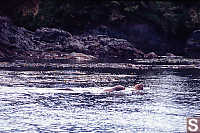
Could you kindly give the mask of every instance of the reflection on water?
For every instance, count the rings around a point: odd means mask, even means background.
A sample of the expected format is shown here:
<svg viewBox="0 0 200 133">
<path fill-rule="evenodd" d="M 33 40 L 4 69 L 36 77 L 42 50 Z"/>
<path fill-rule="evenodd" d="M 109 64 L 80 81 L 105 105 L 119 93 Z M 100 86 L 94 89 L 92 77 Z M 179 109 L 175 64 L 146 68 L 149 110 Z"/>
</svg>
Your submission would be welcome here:
<svg viewBox="0 0 200 133">
<path fill-rule="evenodd" d="M 160 70 L 160 69 L 148 71 L 126 71 L 119 73 L 120 69 L 115 69 L 116 73 L 109 70 L 100 71 L 101 69 L 93 71 L 89 69 L 84 71 L 71 69 L 70 70 L 42 71 L 0 71 L 0 131 L 3 132 L 142 132 L 186 132 L 186 117 L 193 116 L 200 116 L 200 89 L 200 72 L 194 69 L 186 70 Z M 119 84 L 124 85 L 128 90 L 121 92 L 107 93 L 103 93 L 103 89 L 109 88 Z M 135 83 L 143 83 L 145 86 L 143 91 L 138 92 L 130 91 Z M 64 88 L 70 88 L 75 91 L 68 91 Z"/>
</svg>

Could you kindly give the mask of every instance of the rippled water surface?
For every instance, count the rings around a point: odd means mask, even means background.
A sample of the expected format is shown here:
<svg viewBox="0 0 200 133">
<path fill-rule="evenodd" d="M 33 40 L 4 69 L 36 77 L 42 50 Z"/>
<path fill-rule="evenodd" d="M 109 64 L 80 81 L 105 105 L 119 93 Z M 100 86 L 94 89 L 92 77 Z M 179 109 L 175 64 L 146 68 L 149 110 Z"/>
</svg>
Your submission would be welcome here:
<svg viewBox="0 0 200 133">
<path fill-rule="evenodd" d="M 45 70 L 41 69 L 37 70 L 14 70 L 4 69 L 0 70 L 0 132 L 75 132 L 139 132 L 143 133 L 148 132 L 186 132 L 186 118 L 190 116 L 200 116 L 200 74 L 199 69 L 162 69 L 144 70 L 138 70 L 122 68 L 120 69 L 117 68 L 113 69 L 105 68 L 93 69 L 89 67 L 86 69 L 79 69 L 76 66 L 76 69 L 72 68 L 56 70 L 51 69 Z M 128 89 L 124 91 L 109 93 L 104 93 L 103 90 L 119 84 L 123 85 Z M 145 87 L 143 91 L 131 91 L 132 86 L 137 83 L 143 83 Z M 73 89 L 74 91 L 67 90 L 67 88 Z"/>
</svg>

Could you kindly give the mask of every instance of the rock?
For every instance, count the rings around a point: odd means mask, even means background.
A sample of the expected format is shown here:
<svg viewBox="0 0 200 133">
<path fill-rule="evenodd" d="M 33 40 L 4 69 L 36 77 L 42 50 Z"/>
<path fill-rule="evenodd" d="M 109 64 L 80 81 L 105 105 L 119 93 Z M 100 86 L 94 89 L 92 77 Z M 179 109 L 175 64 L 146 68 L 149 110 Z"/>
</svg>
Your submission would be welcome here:
<svg viewBox="0 0 200 133">
<path fill-rule="evenodd" d="M 27 30 L 24 30 L 24 28 L 17 27 L 14 25 L 9 21 L 4 21 L 4 20 L 2 21 L 0 20 L 2 22 L 0 26 L 0 41 L 1 45 L 3 45 L 7 47 L 14 47 L 18 48 L 22 50 L 26 50 L 31 48 L 35 45 L 34 44 L 31 40 L 30 32 L 27 32 Z"/>
<path fill-rule="evenodd" d="M 69 42 L 69 44 L 68 47 L 65 48 L 65 49 L 68 49 L 68 52 L 70 50 L 75 52 L 85 52 L 86 53 L 87 50 L 85 49 L 85 46 L 84 43 L 78 40 L 73 40 Z M 67 50 L 66 50 L 67 51 Z M 90 53 L 89 53 L 90 54 Z"/>
<path fill-rule="evenodd" d="M 21 58 L 24 54 L 24 59 L 28 56 L 32 58 L 36 58 L 62 59 L 67 59 L 78 62 L 87 61 L 93 61 L 97 59 L 97 58 L 108 59 L 114 58 L 125 59 L 141 58 L 144 57 L 144 53 L 140 49 L 135 48 L 135 44 L 133 44 L 124 39 L 114 38 L 107 35 L 93 34 L 87 32 L 80 35 L 73 36 L 66 31 L 58 29 L 52 28 L 44 28 L 38 29 L 34 32 L 29 31 L 24 28 L 13 25 L 12 22 L 5 18 L 0 17 L 0 23 L 1 21 L 0 30 L 0 37 L 1 55 L 5 57 L 12 55 L 12 56 L 16 54 L 16 56 L 20 55 Z M 61 52 L 63 55 L 65 54 L 71 53 L 65 56 L 61 56 Z M 56 52 L 56 56 L 51 53 Z M 76 52 L 72 53 L 71 52 Z"/>
<path fill-rule="evenodd" d="M 144 55 L 144 57 L 149 59 L 153 58 L 157 58 L 158 56 L 155 52 L 151 52 L 149 53 Z"/>
<path fill-rule="evenodd" d="M 134 45 L 127 41 L 128 40 L 122 39 L 112 38 L 106 35 L 93 35 L 95 34 L 89 35 L 85 33 L 82 36 L 76 37 L 83 46 L 82 46 L 83 51 L 81 52 L 86 53 L 92 55 L 99 58 L 127 58 L 125 59 L 132 58 L 140 58 L 144 56 L 144 54 L 142 51 L 135 48 Z M 83 47 L 84 47 L 86 48 L 83 49 Z"/>
<path fill-rule="evenodd" d="M 76 53 L 74 52 L 70 54 L 69 53 L 68 58 L 69 60 L 77 62 L 84 62 L 95 61 L 97 58 L 93 56 L 84 54 L 82 53 Z"/>
<path fill-rule="evenodd" d="M 172 53 L 167 53 L 165 55 L 170 57 L 174 57 L 176 56 Z"/>
<path fill-rule="evenodd" d="M 11 21 L 5 17 L 0 17 L 0 24 L 1 22 L 0 29 L 0 42 L 1 52 L 4 52 L 0 55 L 4 55 L 5 58 L 10 57 L 12 57 L 16 55 L 14 54 L 21 53 L 25 53 L 24 51 L 31 49 L 34 47 L 34 44 L 31 39 L 32 34 L 33 33 L 29 32 L 23 28 L 17 27 L 14 25 L 13 25 Z"/>
<path fill-rule="evenodd" d="M 70 40 L 67 38 L 70 38 L 73 36 L 70 33 L 65 31 L 53 28 L 40 28 L 42 29 L 37 29 L 34 35 L 35 35 L 35 40 L 42 41 L 48 43 L 60 43 L 64 45 L 64 44 Z"/>
<path fill-rule="evenodd" d="M 71 53 L 72 52 L 82 52 L 86 53 L 87 49 L 86 51 L 84 43 L 81 39 L 81 37 L 72 36 L 70 33 L 63 30 L 61 30 L 53 28 L 40 28 L 42 29 L 37 29 L 34 35 L 33 41 L 40 47 L 40 50 L 47 51 L 59 51 Z"/>
</svg>

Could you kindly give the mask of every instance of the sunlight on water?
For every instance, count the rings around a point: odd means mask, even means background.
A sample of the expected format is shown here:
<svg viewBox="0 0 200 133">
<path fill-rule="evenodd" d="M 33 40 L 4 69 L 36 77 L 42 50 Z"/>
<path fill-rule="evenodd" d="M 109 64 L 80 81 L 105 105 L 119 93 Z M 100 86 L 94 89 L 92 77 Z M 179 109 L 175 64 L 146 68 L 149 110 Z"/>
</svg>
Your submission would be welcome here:
<svg viewBox="0 0 200 133">
<path fill-rule="evenodd" d="M 142 132 L 186 132 L 186 117 L 193 116 L 200 116 L 200 90 L 200 79 L 199 72 L 195 70 L 179 70 L 177 69 L 141 71 L 126 71 L 119 74 L 117 71 L 122 71 L 116 68 L 116 73 L 109 70 L 100 71 L 85 70 L 85 71 L 69 69 L 70 70 L 42 71 L 0 71 L 0 131 L 3 132 Z M 126 87 L 125 91 L 106 93 L 102 90 L 111 88 L 114 86 L 119 84 Z M 132 91 L 133 87 L 136 83 L 144 83 L 144 90 L 140 91 Z M 67 90 L 72 89 L 73 91 Z"/>
</svg>

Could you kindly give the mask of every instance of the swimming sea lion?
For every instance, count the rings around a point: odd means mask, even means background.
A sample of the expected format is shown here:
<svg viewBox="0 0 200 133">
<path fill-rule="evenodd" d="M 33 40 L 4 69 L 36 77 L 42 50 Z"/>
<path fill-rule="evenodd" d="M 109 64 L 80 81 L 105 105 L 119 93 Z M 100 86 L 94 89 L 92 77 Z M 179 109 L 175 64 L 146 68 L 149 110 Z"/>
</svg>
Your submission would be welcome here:
<svg viewBox="0 0 200 133">
<path fill-rule="evenodd" d="M 134 86 L 134 90 L 143 90 L 143 86 L 144 88 L 143 84 L 137 84 Z"/>
<path fill-rule="evenodd" d="M 117 85 L 117 86 L 112 87 L 114 88 L 104 90 L 105 92 L 109 92 L 118 91 L 125 90 L 125 87 L 121 85 Z"/>
<path fill-rule="evenodd" d="M 112 87 L 114 88 L 104 90 L 104 92 L 109 92 L 118 91 L 125 90 L 125 87 L 121 85 L 117 85 L 117 86 Z M 136 84 L 133 88 L 133 90 L 143 90 L 144 85 L 142 84 Z M 66 88 L 61 90 L 73 91 L 75 91 L 69 88 Z"/>
</svg>

